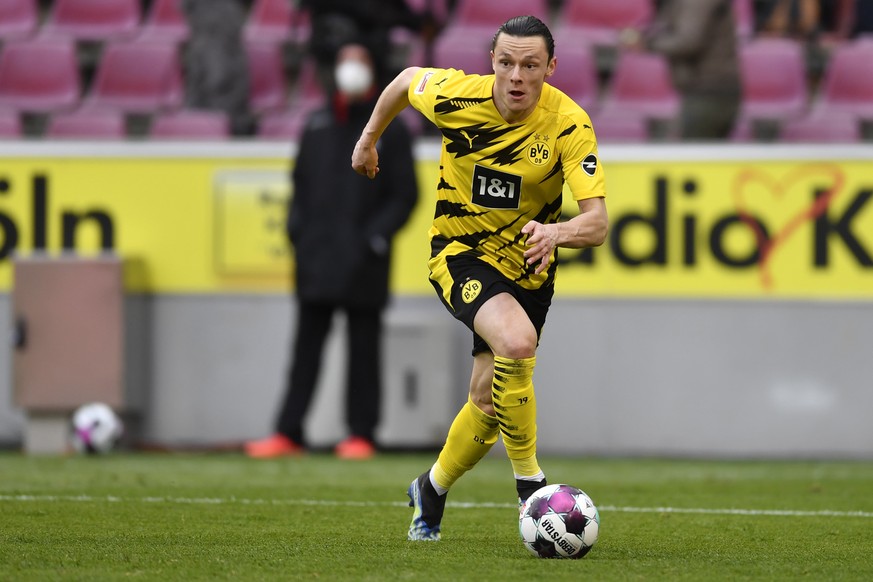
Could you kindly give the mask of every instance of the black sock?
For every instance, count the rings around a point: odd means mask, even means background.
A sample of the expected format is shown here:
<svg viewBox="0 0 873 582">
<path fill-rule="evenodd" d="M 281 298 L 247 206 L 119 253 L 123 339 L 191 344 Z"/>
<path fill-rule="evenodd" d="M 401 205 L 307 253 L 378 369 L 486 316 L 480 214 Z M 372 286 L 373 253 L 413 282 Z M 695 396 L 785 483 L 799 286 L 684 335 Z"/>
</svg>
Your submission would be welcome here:
<svg viewBox="0 0 873 582">
<path fill-rule="evenodd" d="M 429 474 L 429 470 L 419 477 L 418 481 L 421 494 L 422 514 L 422 520 L 426 523 L 428 527 L 432 528 L 440 524 L 444 511 L 447 494 L 439 496 L 430 481 Z"/>
<path fill-rule="evenodd" d="M 533 493 L 542 487 L 548 484 L 545 478 L 539 481 L 533 481 L 518 479 L 516 479 L 516 485 L 518 496 L 522 502 L 526 501 Z"/>
</svg>

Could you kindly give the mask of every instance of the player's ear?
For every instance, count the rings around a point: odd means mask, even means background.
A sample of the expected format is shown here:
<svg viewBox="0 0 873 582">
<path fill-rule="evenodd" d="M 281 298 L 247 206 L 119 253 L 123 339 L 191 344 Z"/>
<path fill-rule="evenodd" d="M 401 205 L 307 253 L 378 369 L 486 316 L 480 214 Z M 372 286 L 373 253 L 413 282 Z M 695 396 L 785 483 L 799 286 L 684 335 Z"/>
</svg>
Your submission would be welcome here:
<svg viewBox="0 0 873 582">
<path fill-rule="evenodd" d="M 549 63 L 548 62 L 546 73 L 546 77 L 550 77 L 554 72 L 557 65 L 557 57 L 553 57 Z"/>
<path fill-rule="evenodd" d="M 492 71 L 496 73 L 495 55 L 493 50 L 491 50 L 489 54 L 490 54 L 491 61 Z"/>
</svg>

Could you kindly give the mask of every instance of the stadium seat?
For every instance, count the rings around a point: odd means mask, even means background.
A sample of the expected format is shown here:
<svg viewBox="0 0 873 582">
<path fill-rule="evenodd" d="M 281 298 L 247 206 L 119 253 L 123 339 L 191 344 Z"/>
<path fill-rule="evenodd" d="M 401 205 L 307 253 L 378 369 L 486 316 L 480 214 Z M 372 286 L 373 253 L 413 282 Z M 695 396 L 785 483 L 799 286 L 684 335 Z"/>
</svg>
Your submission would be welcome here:
<svg viewBox="0 0 873 582">
<path fill-rule="evenodd" d="M 149 135 L 153 139 L 168 139 L 222 140 L 230 138 L 230 125 L 228 117 L 225 113 L 216 111 L 180 110 L 175 112 L 161 113 L 154 117 Z"/>
<path fill-rule="evenodd" d="M 599 89 L 595 57 L 590 46 L 582 43 L 562 46 L 558 58 L 557 66 L 553 75 L 547 79 L 548 83 L 556 87 L 565 93 L 591 114 L 598 105 Z"/>
<path fill-rule="evenodd" d="M 126 126 L 124 116 L 121 112 L 102 109 L 83 109 L 72 112 L 53 114 L 49 120 L 45 134 L 46 138 L 98 139 L 126 139 Z"/>
<path fill-rule="evenodd" d="M 247 40 L 261 42 L 272 42 L 281 43 L 290 42 L 301 44 L 308 41 L 310 30 L 309 11 L 297 10 L 291 0 L 254 0 L 244 27 L 244 35 Z"/>
<path fill-rule="evenodd" d="M 602 104 L 604 113 L 619 114 L 638 114 L 650 119 L 671 120 L 678 116 L 679 106 L 679 97 L 672 83 L 666 59 L 659 54 L 636 52 L 619 52 L 615 66 L 614 73 Z"/>
<path fill-rule="evenodd" d="M 176 45 L 172 43 L 143 42 L 111 43 L 105 47 L 98 64 L 93 86 L 87 99 L 89 105 L 113 108 L 132 113 L 152 113 L 160 110 L 178 108 L 182 103 L 184 92 L 181 67 Z"/>
<path fill-rule="evenodd" d="M 258 138 L 269 140 L 297 141 L 301 136 L 308 117 L 316 105 L 314 102 L 307 102 L 285 110 L 269 112 L 260 118 L 258 130 Z"/>
<path fill-rule="evenodd" d="M 743 88 L 742 109 L 742 117 L 750 119 L 766 119 L 781 120 L 798 116 L 804 112 L 808 104 L 808 97 L 805 54 L 803 46 L 797 41 L 785 38 L 762 38 L 750 41 L 740 47 L 740 65 Z"/>
<path fill-rule="evenodd" d="M 247 53 L 250 76 L 250 107 L 257 113 L 273 109 L 281 109 L 286 105 L 287 93 L 287 87 L 283 61 L 283 53 L 280 45 L 275 43 L 255 42 L 246 42 L 245 48 Z"/>
<path fill-rule="evenodd" d="M 535 16 L 548 24 L 549 18 L 548 2 L 544 0 L 458 0 L 455 9 L 455 14 L 450 25 L 457 25 L 479 27 L 484 27 L 494 32 L 500 24 L 512 17 L 526 14 Z"/>
<path fill-rule="evenodd" d="M 838 47 L 832 54 L 824 72 L 821 92 L 816 99 L 814 107 L 816 115 L 848 114 L 865 119 L 873 119 L 873 42 L 863 41 L 857 41 Z"/>
<path fill-rule="evenodd" d="M 648 124 L 642 116 L 608 114 L 603 116 L 595 115 L 592 120 L 598 143 L 643 143 L 649 140 Z"/>
<path fill-rule="evenodd" d="M 737 35 L 742 42 L 751 39 L 754 35 L 755 29 L 753 0 L 733 0 L 733 10 Z"/>
<path fill-rule="evenodd" d="M 490 52 L 490 44 L 491 38 L 480 35 L 467 35 L 460 37 L 442 36 L 438 38 L 433 47 L 434 66 L 440 68 L 451 68 L 461 70 L 469 74 L 489 74 L 493 72 L 491 65 Z"/>
<path fill-rule="evenodd" d="M 812 115 L 805 117 L 786 121 L 782 126 L 780 134 L 780 141 L 798 143 L 855 143 L 861 141 L 861 130 L 859 121 L 851 115 Z"/>
<path fill-rule="evenodd" d="M 140 39 L 175 42 L 185 41 L 189 37 L 190 31 L 187 20 L 180 7 L 182 0 L 153 0 L 151 7 L 142 26 Z"/>
<path fill-rule="evenodd" d="M 10 108 L 30 112 L 49 112 L 73 108 L 79 103 L 81 86 L 75 45 L 73 41 L 40 39 L 42 40 L 15 41 L 9 42 L 4 45 L 0 54 L 0 107 Z"/>
<path fill-rule="evenodd" d="M 310 58 L 306 58 L 301 64 L 297 76 L 293 93 L 290 98 L 291 106 L 300 106 L 311 109 L 325 102 L 326 96 L 317 76 L 317 66 L 314 60 Z"/>
<path fill-rule="evenodd" d="M 594 45 L 616 46 L 619 34 L 625 28 L 643 28 L 651 22 L 654 16 L 654 0 L 565 0 L 560 13 L 559 26 L 556 27 L 555 37 L 561 41 L 557 44 L 562 48 L 573 43 L 582 42 Z"/>
<path fill-rule="evenodd" d="M 66 37 L 84 41 L 103 41 L 134 37 L 139 32 L 141 13 L 140 0 L 54 0 L 45 23 L 41 29 L 40 34 L 51 37 Z"/>
<path fill-rule="evenodd" d="M 22 134 L 22 123 L 20 115 L 16 111 L 10 110 L 0 111 L 0 139 L 19 138 Z"/>
<path fill-rule="evenodd" d="M 548 24 L 549 18 L 548 4 L 546 0 L 458 0 L 452 16 L 439 36 L 439 40 L 443 43 L 481 41 L 486 42 L 490 48 L 490 41 L 500 24 L 512 17 L 524 14 L 534 15 Z"/>
<path fill-rule="evenodd" d="M 5 0 L 0 3 L 0 39 L 6 40 L 27 38 L 35 33 L 39 24 L 39 20 L 37 0 Z"/>
</svg>

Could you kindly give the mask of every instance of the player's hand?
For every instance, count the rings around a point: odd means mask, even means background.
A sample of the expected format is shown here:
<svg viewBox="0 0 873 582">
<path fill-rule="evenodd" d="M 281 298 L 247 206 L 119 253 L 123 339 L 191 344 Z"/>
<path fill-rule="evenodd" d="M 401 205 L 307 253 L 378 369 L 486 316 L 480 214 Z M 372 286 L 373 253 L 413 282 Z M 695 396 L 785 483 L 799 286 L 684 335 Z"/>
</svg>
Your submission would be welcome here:
<svg viewBox="0 0 873 582">
<path fill-rule="evenodd" d="M 367 144 L 360 140 L 356 143 L 351 160 L 354 171 L 371 179 L 375 178 L 379 171 L 378 162 L 378 153 L 375 144 Z"/>
<path fill-rule="evenodd" d="M 522 233 L 528 235 L 525 245 L 529 248 L 524 252 L 524 256 L 528 265 L 532 265 L 536 264 L 535 274 L 538 274 L 547 268 L 553 251 L 557 245 L 557 225 L 553 224 L 545 225 L 535 221 L 529 221 L 522 229 Z"/>
</svg>

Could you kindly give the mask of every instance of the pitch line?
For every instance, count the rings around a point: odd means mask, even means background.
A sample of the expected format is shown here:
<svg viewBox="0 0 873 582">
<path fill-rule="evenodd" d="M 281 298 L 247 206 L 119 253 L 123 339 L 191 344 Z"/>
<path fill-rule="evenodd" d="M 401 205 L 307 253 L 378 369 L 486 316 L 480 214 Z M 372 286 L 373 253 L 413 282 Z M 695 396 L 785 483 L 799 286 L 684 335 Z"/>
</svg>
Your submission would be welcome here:
<svg viewBox="0 0 873 582">
<path fill-rule="evenodd" d="M 20 495 L 0 495 L 0 502 L 68 502 L 174 504 L 205 505 L 255 505 L 288 506 L 295 505 L 341 507 L 408 507 L 407 502 L 382 502 L 291 499 L 257 499 L 230 497 L 188 497 L 154 496 L 130 498 L 109 495 L 105 496 L 79 495 Z M 600 505 L 598 509 L 602 512 L 631 513 L 659 513 L 758 516 L 811 517 L 848 517 L 873 518 L 873 511 L 805 510 L 718 508 L 644 507 Z M 513 503 L 471 502 L 450 501 L 445 504 L 449 507 L 474 509 L 478 508 L 517 509 L 517 505 Z"/>
</svg>

